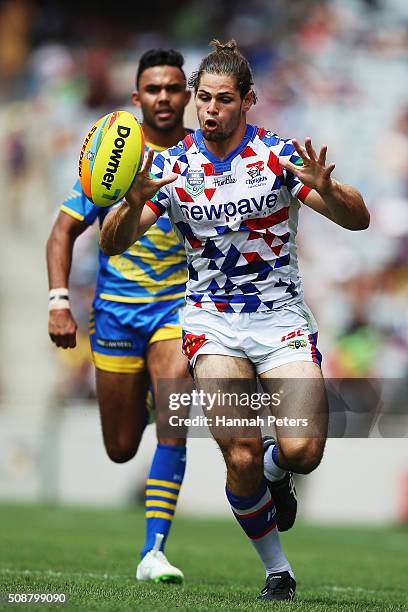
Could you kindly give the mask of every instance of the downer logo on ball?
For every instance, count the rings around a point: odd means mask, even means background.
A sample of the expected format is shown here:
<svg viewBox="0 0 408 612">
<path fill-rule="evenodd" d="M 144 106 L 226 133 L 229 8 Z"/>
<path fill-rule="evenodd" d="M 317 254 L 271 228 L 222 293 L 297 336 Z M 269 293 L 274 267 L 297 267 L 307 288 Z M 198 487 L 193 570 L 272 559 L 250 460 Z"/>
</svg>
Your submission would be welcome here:
<svg viewBox="0 0 408 612">
<path fill-rule="evenodd" d="M 122 155 L 125 144 L 125 140 L 129 135 L 131 131 L 131 128 L 125 126 L 119 125 L 117 128 L 118 137 L 115 139 L 114 144 L 109 161 L 107 165 L 106 171 L 103 177 L 103 181 L 101 183 L 106 189 L 110 190 L 115 177 L 113 175 L 117 172 Z"/>
</svg>

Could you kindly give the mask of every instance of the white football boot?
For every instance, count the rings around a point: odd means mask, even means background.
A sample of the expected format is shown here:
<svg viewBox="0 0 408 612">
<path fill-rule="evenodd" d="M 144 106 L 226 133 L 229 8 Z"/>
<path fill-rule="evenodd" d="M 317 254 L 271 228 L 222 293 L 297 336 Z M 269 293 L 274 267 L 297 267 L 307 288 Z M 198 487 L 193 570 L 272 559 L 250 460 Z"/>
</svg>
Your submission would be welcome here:
<svg viewBox="0 0 408 612">
<path fill-rule="evenodd" d="M 183 573 L 177 568 L 171 565 L 165 556 L 160 550 L 160 546 L 164 536 L 163 534 L 157 533 L 153 549 L 147 553 L 137 567 L 136 575 L 136 579 L 140 581 L 151 581 L 157 583 L 163 582 L 168 583 L 182 583 L 184 579 Z"/>
</svg>

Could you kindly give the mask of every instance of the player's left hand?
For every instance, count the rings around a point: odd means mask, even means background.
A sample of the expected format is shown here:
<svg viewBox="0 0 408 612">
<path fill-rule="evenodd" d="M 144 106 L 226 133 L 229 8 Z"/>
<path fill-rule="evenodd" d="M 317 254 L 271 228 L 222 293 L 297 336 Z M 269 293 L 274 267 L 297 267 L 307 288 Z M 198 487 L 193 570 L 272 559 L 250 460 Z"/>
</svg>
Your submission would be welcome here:
<svg viewBox="0 0 408 612">
<path fill-rule="evenodd" d="M 125 198 L 128 205 L 135 208 L 143 208 L 145 202 L 149 200 L 164 186 L 176 180 L 178 175 L 173 173 L 161 179 L 157 179 L 152 175 L 151 170 L 154 154 L 154 149 L 149 149 L 146 159 L 130 190 L 126 193 Z"/>
<path fill-rule="evenodd" d="M 334 163 L 326 165 L 327 146 L 323 144 L 318 157 L 312 145 L 311 138 L 305 138 L 305 148 L 303 148 L 297 140 L 293 139 L 292 142 L 297 153 L 303 161 L 303 166 L 298 166 L 289 161 L 281 158 L 279 160 L 280 165 L 294 174 L 306 186 L 317 191 L 321 194 L 327 192 L 332 186 L 331 174 L 335 167 Z"/>
</svg>

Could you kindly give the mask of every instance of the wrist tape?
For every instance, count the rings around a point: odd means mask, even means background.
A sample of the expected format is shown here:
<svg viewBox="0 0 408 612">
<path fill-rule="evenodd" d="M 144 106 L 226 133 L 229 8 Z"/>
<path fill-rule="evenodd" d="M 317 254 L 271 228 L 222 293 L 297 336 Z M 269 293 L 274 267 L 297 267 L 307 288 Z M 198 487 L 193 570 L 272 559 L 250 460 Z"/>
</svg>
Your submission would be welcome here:
<svg viewBox="0 0 408 612">
<path fill-rule="evenodd" d="M 49 310 L 70 309 L 69 297 L 69 293 L 67 288 L 60 288 L 56 289 L 51 289 L 49 292 Z"/>
</svg>

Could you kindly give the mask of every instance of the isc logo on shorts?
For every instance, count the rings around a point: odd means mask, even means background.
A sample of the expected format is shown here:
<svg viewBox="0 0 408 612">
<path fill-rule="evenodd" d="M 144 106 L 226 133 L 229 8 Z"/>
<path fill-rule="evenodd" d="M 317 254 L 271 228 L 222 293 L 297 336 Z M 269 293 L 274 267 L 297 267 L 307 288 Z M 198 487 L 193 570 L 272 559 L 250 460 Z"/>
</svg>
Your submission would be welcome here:
<svg viewBox="0 0 408 612">
<path fill-rule="evenodd" d="M 281 342 L 284 342 L 305 335 L 303 330 L 301 329 L 297 329 L 281 337 Z"/>
</svg>

